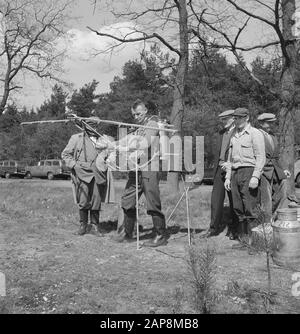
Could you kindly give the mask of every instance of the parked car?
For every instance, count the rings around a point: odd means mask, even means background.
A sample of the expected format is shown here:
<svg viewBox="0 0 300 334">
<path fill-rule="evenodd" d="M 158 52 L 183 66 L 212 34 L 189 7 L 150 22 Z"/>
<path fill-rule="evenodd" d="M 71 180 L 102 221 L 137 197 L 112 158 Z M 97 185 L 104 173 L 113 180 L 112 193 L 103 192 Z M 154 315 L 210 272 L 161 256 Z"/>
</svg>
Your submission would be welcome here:
<svg viewBox="0 0 300 334">
<path fill-rule="evenodd" d="M 26 163 L 21 161 L 11 160 L 3 160 L 5 161 L 0 161 L 0 175 L 1 177 L 10 178 L 11 176 L 15 176 L 24 177 L 25 173 L 25 169 Z"/>
<path fill-rule="evenodd" d="M 46 160 L 42 160 L 37 163 L 37 165 L 31 166 L 26 166 L 25 171 L 25 177 L 30 179 L 30 178 L 34 177 L 43 178 L 47 178 L 50 180 L 52 180 L 57 177 L 64 178 L 69 178 L 70 176 L 70 171 L 66 166 L 64 161 L 59 159 L 48 159 Z"/>
</svg>

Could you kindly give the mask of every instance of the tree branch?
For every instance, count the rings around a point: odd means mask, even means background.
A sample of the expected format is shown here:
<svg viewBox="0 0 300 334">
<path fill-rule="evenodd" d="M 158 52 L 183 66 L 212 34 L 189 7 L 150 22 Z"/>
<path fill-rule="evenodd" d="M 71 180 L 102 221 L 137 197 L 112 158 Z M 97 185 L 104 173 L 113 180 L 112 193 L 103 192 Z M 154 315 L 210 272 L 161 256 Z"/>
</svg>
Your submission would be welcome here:
<svg viewBox="0 0 300 334">
<path fill-rule="evenodd" d="M 279 41 L 270 42 L 263 45 L 258 45 L 251 47 L 247 48 L 237 47 L 238 39 L 243 31 L 247 25 L 249 18 L 246 21 L 241 28 L 239 28 L 238 32 L 233 42 L 226 33 L 218 29 L 214 26 L 202 18 L 202 23 L 206 25 L 211 29 L 224 37 L 224 38 L 228 43 L 228 45 L 222 45 L 214 43 L 209 45 L 209 46 L 220 49 L 222 48 L 230 50 L 234 55 L 237 61 L 244 70 L 261 86 L 265 88 L 273 95 L 277 98 L 279 97 L 279 94 L 270 87 L 265 84 L 258 78 L 254 74 L 248 67 L 241 59 L 237 51 L 248 51 L 253 50 L 259 48 L 265 48 L 272 45 L 276 45 L 280 43 Z M 192 30 L 193 33 L 198 36 L 199 32 Z"/>
<path fill-rule="evenodd" d="M 232 5 L 238 10 L 251 17 L 258 20 L 262 21 L 271 26 L 274 28 L 275 24 L 273 22 L 269 21 L 266 19 L 258 15 L 252 13 L 243 8 L 238 5 L 232 0 L 225 0 L 228 2 Z"/>
<path fill-rule="evenodd" d="M 116 17 L 118 18 L 123 17 L 129 17 L 133 20 L 135 20 L 144 16 L 150 13 L 162 13 L 167 10 L 171 10 L 177 7 L 175 6 L 177 5 L 167 6 L 166 5 L 169 0 L 165 0 L 163 7 L 159 8 L 149 8 L 144 11 L 140 13 L 135 12 L 123 13 L 117 13 L 112 10 L 112 14 Z"/>
<path fill-rule="evenodd" d="M 145 41 L 151 39 L 157 39 L 159 40 L 167 47 L 172 51 L 176 53 L 180 56 L 181 56 L 181 54 L 179 50 L 175 48 L 166 41 L 163 37 L 156 33 L 150 34 L 152 35 L 147 35 L 146 33 L 142 33 L 145 35 L 142 37 L 133 38 L 127 39 L 126 37 L 124 38 L 120 38 L 110 34 L 104 33 L 102 33 L 88 26 L 86 27 L 91 31 L 95 33 L 99 36 L 106 37 L 113 39 L 122 43 L 132 43 L 140 41 Z"/>
</svg>

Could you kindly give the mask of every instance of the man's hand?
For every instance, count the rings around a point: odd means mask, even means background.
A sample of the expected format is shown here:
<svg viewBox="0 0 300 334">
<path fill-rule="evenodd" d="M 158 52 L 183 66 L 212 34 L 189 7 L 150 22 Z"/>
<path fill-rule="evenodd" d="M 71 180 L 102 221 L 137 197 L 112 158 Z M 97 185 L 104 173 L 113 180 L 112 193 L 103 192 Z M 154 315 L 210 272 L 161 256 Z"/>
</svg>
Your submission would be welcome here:
<svg viewBox="0 0 300 334">
<path fill-rule="evenodd" d="M 291 172 L 288 170 L 284 170 L 284 173 L 288 179 L 289 178 L 291 177 Z"/>
<path fill-rule="evenodd" d="M 258 178 L 254 177 L 251 177 L 249 184 L 249 188 L 252 189 L 256 189 L 258 186 L 259 181 Z"/>
<path fill-rule="evenodd" d="M 226 179 L 224 183 L 224 186 L 227 191 L 230 191 L 231 189 L 231 183 L 230 179 Z"/>
<path fill-rule="evenodd" d="M 225 171 L 231 167 L 231 166 L 230 162 L 224 162 L 221 164 L 221 168 L 224 172 Z"/>
</svg>

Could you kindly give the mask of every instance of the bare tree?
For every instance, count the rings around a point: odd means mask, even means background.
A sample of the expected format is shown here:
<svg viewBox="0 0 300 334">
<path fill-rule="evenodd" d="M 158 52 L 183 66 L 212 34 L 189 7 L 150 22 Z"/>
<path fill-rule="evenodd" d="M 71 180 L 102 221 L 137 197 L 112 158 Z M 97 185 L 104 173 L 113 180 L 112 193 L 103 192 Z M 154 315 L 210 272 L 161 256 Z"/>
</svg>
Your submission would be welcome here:
<svg viewBox="0 0 300 334">
<path fill-rule="evenodd" d="M 61 61 L 64 55 L 61 45 L 57 47 L 60 39 L 64 34 L 65 20 L 67 16 L 67 10 L 73 1 L 61 0 L 57 1 L 51 0 L 42 1 L 34 0 L 0 0 L 0 72 L 0 76 L 2 95 L 0 99 L 0 115 L 3 113 L 9 97 L 14 90 L 18 90 L 22 88 L 18 83 L 21 74 L 30 73 L 41 78 L 49 78 L 60 82 L 59 75 L 61 72 Z"/>
<path fill-rule="evenodd" d="M 130 33 L 120 37 L 120 34 L 111 34 L 88 27 L 92 31 L 101 37 L 108 37 L 115 41 L 114 48 L 125 43 L 133 43 L 143 41 L 156 41 L 161 43 L 173 53 L 175 53 L 178 59 L 176 66 L 176 75 L 173 87 L 173 105 L 171 115 L 171 122 L 177 130 L 181 131 L 184 112 L 184 100 L 186 76 L 188 68 L 189 52 L 188 48 L 189 44 L 188 17 L 187 5 L 186 0 L 166 0 L 161 2 L 153 1 L 142 2 L 140 1 L 128 1 L 124 4 L 118 3 L 119 7 L 124 7 L 121 13 L 117 12 L 111 4 L 111 11 L 117 19 L 129 20 L 135 22 L 135 26 Z M 179 189 L 178 173 L 172 173 L 169 177 L 170 184 L 175 192 Z M 97 6 L 97 0 L 93 2 Z"/>
<path fill-rule="evenodd" d="M 269 90 L 278 100 L 280 104 L 279 123 L 281 158 L 284 167 L 293 172 L 294 166 L 294 120 L 299 101 L 299 87 L 297 87 L 297 67 L 299 76 L 300 44 L 297 40 L 295 22 L 296 7 L 295 0 L 252 0 L 247 2 L 240 0 L 203 1 L 200 11 L 194 3 L 197 1 L 190 0 L 189 5 L 195 17 L 198 22 L 198 26 L 192 28 L 193 34 L 203 43 L 203 31 L 212 36 L 209 43 L 206 43 L 206 47 L 211 47 L 226 50 L 230 50 L 248 74 L 262 87 Z M 243 54 L 254 50 L 258 52 L 260 50 L 269 50 L 274 54 L 277 50 L 281 58 L 281 74 L 277 90 L 270 87 L 264 82 L 259 79 L 243 61 Z M 253 42 L 248 46 L 242 35 L 246 33 L 251 21 L 262 26 L 263 34 L 257 37 L 258 42 Z M 289 192 L 294 192 L 294 178 L 292 173 L 289 184 Z"/>
<path fill-rule="evenodd" d="M 125 43 L 132 43 L 142 41 L 159 41 L 178 57 L 171 118 L 172 123 L 180 130 L 184 113 L 184 89 L 189 57 L 189 48 L 193 48 L 193 43 L 201 44 L 204 50 L 211 48 L 229 50 L 251 78 L 264 89 L 268 89 L 278 100 L 280 104 L 280 138 L 281 158 L 285 167 L 292 171 L 294 166 L 294 118 L 297 105 L 296 100 L 297 91 L 296 86 L 296 69 L 299 63 L 299 44 L 293 35 L 292 30 L 294 24 L 295 0 L 250 0 L 246 2 L 241 0 L 166 0 L 161 2 L 153 1 L 111 1 L 110 4 L 117 3 L 122 13 L 117 13 L 111 6 L 111 11 L 118 20 L 127 20 L 135 23 L 135 29 L 123 36 L 89 28 L 99 36 L 106 36 L 115 41 L 114 48 Z M 278 89 L 271 87 L 256 76 L 243 60 L 243 54 L 247 52 L 259 52 L 260 50 L 278 52 L 282 60 L 282 70 Z M 257 36 L 258 42 L 254 42 L 249 45 L 245 42 L 246 32 L 252 21 L 257 22 L 263 27 L 261 36 Z M 293 176 L 289 183 L 290 190 L 294 190 Z M 176 179 L 172 182 L 174 188 L 178 187 Z M 95 5 L 99 4 L 101 0 L 93 0 Z"/>
</svg>

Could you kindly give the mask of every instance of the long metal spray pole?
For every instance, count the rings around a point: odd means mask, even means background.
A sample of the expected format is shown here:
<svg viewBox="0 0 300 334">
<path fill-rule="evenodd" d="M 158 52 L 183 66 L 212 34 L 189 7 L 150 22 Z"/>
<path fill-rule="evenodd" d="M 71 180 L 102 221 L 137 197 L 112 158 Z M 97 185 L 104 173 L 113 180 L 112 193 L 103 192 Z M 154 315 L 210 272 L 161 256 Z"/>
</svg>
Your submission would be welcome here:
<svg viewBox="0 0 300 334">
<path fill-rule="evenodd" d="M 138 192 L 139 194 L 138 185 L 138 152 L 137 150 L 135 155 L 136 173 L 136 208 L 136 218 L 137 242 L 137 250 L 139 250 L 140 249 L 139 242 L 140 237 L 139 232 L 139 199 Z"/>
<path fill-rule="evenodd" d="M 144 128 L 144 129 L 161 130 L 161 128 L 157 127 L 148 126 L 136 124 L 127 123 L 114 121 L 106 120 L 99 119 L 99 124 L 102 123 L 127 127 Z M 73 117 L 74 118 L 70 118 L 62 120 L 48 120 L 40 121 L 22 122 L 21 125 L 46 124 L 49 123 L 60 123 L 73 121 L 78 120 L 83 122 L 89 120 L 89 118 Z M 178 132 L 178 130 L 166 128 L 164 128 L 164 132 L 174 133 Z M 171 127 L 173 125 L 167 125 Z"/>
</svg>

